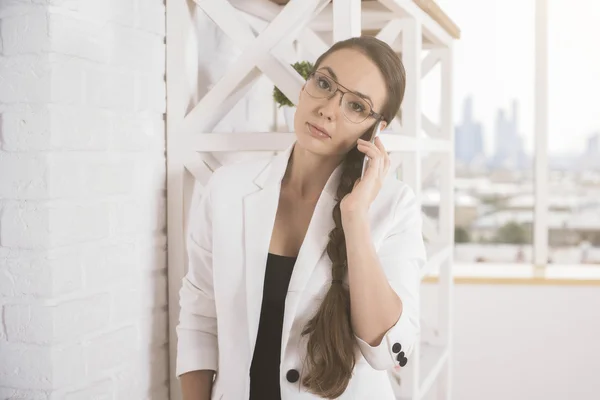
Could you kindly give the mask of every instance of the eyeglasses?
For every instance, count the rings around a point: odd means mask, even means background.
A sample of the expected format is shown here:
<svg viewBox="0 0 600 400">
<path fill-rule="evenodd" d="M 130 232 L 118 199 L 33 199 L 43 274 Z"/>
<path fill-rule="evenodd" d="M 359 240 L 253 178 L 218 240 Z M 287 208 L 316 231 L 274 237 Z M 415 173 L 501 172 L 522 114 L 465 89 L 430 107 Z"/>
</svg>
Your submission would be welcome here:
<svg viewBox="0 0 600 400">
<path fill-rule="evenodd" d="M 330 77 L 322 73 L 315 71 L 309 77 L 305 89 L 310 96 L 319 99 L 330 99 L 334 97 L 339 90 L 341 92 L 340 105 L 343 114 L 351 123 L 360 123 L 371 117 L 378 119 L 383 119 L 381 115 L 373 111 L 369 102 L 364 98 L 355 93 L 350 91 L 335 81 Z M 339 89 L 342 87 L 345 91 Z"/>
</svg>

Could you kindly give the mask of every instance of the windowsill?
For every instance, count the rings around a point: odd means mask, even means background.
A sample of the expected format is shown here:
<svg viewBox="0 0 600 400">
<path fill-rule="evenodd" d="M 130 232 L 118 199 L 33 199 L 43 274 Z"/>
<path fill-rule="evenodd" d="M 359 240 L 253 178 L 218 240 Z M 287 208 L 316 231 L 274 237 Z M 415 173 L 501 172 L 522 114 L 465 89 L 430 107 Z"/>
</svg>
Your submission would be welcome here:
<svg viewBox="0 0 600 400">
<path fill-rule="evenodd" d="M 537 285 L 583 285 L 600 286 L 600 265 L 585 265 L 581 264 L 573 265 L 550 265 L 544 268 L 537 268 L 531 264 L 489 263 L 455 263 L 453 267 L 454 283 L 459 284 L 514 284 Z M 436 283 L 438 279 L 437 274 L 432 274 L 424 278 L 425 283 Z"/>
</svg>

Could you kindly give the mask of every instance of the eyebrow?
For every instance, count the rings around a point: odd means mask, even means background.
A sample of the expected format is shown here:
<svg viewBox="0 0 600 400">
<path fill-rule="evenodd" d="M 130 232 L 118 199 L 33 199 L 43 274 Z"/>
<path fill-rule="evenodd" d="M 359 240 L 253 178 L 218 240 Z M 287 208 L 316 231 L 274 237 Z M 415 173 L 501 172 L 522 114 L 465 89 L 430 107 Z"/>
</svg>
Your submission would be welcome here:
<svg viewBox="0 0 600 400">
<path fill-rule="evenodd" d="M 367 100 L 371 103 L 371 106 L 373 106 L 373 102 L 371 98 L 369 96 L 357 91 L 351 90 L 342 85 L 338 82 L 338 78 L 334 71 L 330 67 L 326 66 L 323 67 L 318 70 L 323 69 L 327 71 L 330 75 L 336 82 L 339 86 L 341 86 L 348 91 L 354 93 Z"/>
</svg>

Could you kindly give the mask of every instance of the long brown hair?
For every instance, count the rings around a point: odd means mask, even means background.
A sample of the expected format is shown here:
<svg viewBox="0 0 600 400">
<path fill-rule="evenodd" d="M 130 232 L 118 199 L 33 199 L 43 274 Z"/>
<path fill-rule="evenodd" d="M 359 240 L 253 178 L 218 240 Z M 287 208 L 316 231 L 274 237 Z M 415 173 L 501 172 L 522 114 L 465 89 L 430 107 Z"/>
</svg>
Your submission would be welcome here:
<svg viewBox="0 0 600 400">
<path fill-rule="evenodd" d="M 332 262 L 332 283 L 319 309 L 303 330 L 303 335 L 309 335 L 307 346 L 306 365 L 302 383 L 309 391 L 322 397 L 331 399 L 339 397 L 347 388 L 355 365 L 356 345 L 350 317 L 350 293 L 341 283 L 347 272 L 347 257 L 344 233 L 341 220 L 340 202 L 352 189 L 355 181 L 359 178 L 364 155 L 355 146 L 345 157 L 337 193 L 337 203 L 333 209 L 334 229 L 330 232 L 327 252 Z M 337 42 L 317 59 L 313 68 L 317 69 L 324 59 L 332 53 L 341 49 L 355 49 L 369 57 L 378 67 L 386 83 L 387 98 L 383 109 L 378 110 L 388 124 L 398 113 L 405 92 L 405 70 L 399 57 L 387 44 L 371 36 L 361 36 Z"/>
</svg>

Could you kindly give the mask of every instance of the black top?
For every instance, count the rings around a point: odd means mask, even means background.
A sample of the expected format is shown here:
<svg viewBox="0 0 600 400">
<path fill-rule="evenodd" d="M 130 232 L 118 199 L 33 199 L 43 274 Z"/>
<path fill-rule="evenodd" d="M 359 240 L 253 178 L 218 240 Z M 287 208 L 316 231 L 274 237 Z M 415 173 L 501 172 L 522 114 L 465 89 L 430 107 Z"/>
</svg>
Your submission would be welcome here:
<svg viewBox="0 0 600 400">
<path fill-rule="evenodd" d="M 256 342 L 250 372 L 250 400 L 280 400 L 280 357 L 282 337 L 282 329 L 286 295 L 296 258 L 277 255 L 269 253 L 268 255 L 265 275 L 262 304 Z"/>
</svg>

